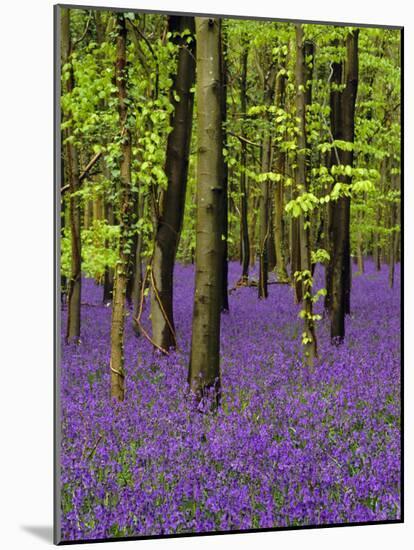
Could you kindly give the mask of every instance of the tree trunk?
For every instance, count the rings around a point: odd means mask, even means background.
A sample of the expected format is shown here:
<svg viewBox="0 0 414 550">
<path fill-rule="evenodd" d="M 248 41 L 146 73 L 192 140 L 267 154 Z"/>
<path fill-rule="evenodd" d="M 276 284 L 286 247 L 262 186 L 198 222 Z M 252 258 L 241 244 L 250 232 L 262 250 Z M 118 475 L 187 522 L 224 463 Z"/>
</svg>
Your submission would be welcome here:
<svg viewBox="0 0 414 550">
<path fill-rule="evenodd" d="M 331 340 L 336 343 L 341 343 L 345 336 L 345 315 L 350 311 L 350 295 L 351 277 L 350 254 L 350 198 L 342 196 L 335 203 L 333 209 L 332 232 L 333 255 L 332 270 L 332 300 L 331 323 Z M 345 87 L 341 99 L 342 121 L 342 135 L 337 139 L 342 139 L 348 142 L 354 142 L 354 126 L 355 106 L 358 83 L 358 29 L 348 33 L 346 45 L 347 49 L 347 58 L 345 78 Z M 348 166 L 353 166 L 353 151 L 340 151 L 341 164 Z M 344 183 L 351 184 L 351 176 L 343 176 L 339 179 Z"/>
<path fill-rule="evenodd" d="M 334 140 L 342 139 L 342 116 L 341 93 L 338 88 L 341 84 L 342 80 L 343 66 L 342 62 L 332 62 L 332 69 L 330 99 L 330 119 L 331 135 Z M 333 245 L 333 224 L 335 212 L 335 204 L 331 200 L 326 207 L 326 248 L 329 254 L 330 258 L 325 267 L 325 285 L 327 293 L 325 297 L 324 304 L 325 310 L 331 314 L 333 289 L 332 285 L 333 277 L 333 258 L 334 254 Z M 329 168 L 337 164 L 341 160 L 337 158 L 337 151 L 332 147 L 329 162 Z M 334 40 L 333 45 L 338 47 L 338 40 Z"/>
<path fill-rule="evenodd" d="M 359 228 L 357 236 L 357 250 L 356 250 L 358 270 L 359 274 L 363 274 L 365 271 L 363 251 L 363 245 L 362 226 L 364 219 L 363 210 L 361 209 L 358 215 L 358 222 Z"/>
<path fill-rule="evenodd" d="M 303 222 L 301 218 L 293 218 L 291 222 L 292 255 L 291 262 L 292 278 L 295 294 L 295 303 L 302 303 L 304 292 L 304 286 L 301 281 L 297 281 L 294 276 L 295 272 L 302 271 L 302 266 L 307 263 L 307 258 L 302 258 L 303 251 L 306 250 L 310 243 L 310 235 L 306 236 L 302 228 Z M 304 60 L 306 55 L 313 55 L 313 44 L 307 43 L 302 45 L 303 37 L 301 37 L 300 56 L 301 69 L 296 65 L 296 71 L 300 70 L 303 74 L 301 76 L 296 72 L 296 77 L 300 76 L 304 90 L 302 99 L 297 95 L 296 97 L 298 109 L 298 101 L 303 104 L 303 124 L 305 124 L 306 114 L 306 105 L 311 103 L 311 85 L 307 86 L 307 80 L 311 78 L 311 73 Z M 299 166 L 296 170 L 296 185 L 293 194 L 294 198 L 298 196 L 298 185 L 305 185 L 300 173 L 301 169 Z M 310 160 L 306 158 L 305 151 L 307 144 L 306 133 L 300 141 L 303 142 L 303 153 L 298 156 L 303 156 L 303 160 L 306 172 L 306 164 Z M 301 34 L 303 29 L 297 30 L 296 41 L 299 48 L 298 39 L 299 41 L 298 33 Z M 309 242 L 302 242 L 304 236 Z"/>
<path fill-rule="evenodd" d="M 183 220 L 191 137 L 193 105 L 193 93 L 190 89 L 194 86 L 195 66 L 194 17 L 170 16 L 168 21 L 169 29 L 173 34 L 173 39 L 179 47 L 177 73 L 174 77 L 171 98 L 174 108 L 170 122 L 172 130 L 168 137 L 165 170 L 168 180 L 168 185 L 162 197 L 156 233 L 154 252 L 152 263 L 151 306 L 152 337 L 156 345 L 165 350 L 177 347 L 173 311 L 173 280 L 174 266 Z M 186 29 L 190 31 L 191 35 L 180 36 Z M 188 44 L 186 40 L 190 36 L 194 39 Z M 179 102 L 174 99 L 178 94 Z"/>
<path fill-rule="evenodd" d="M 378 205 L 376 217 L 376 225 L 377 229 L 374 233 L 374 261 L 376 270 L 379 271 L 381 270 L 381 262 L 382 258 L 381 241 L 380 234 L 378 229 L 381 227 L 381 221 L 384 213 L 385 218 L 385 210 L 379 205 Z M 381 176 L 380 184 L 382 189 L 384 190 L 386 185 L 386 160 L 384 159 L 381 164 L 380 172 Z"/>
<path fill-rule="evenodd" d="M 68 292 L 68 311 L 66 337 L 66 341 L 79 341 L 81 329 L 81 214 L 79 200 L 76 194 L 80 187 L 78 153 L 76 148 L 69 140 L 66 144 L 66 153 L 67 171 L 69 187 L 69 217 L 71 241 L 71 269 Z M 75 85 L 73 67 L 71 61 L 72 48 L 70 28 L 70 9 L 62 9 L 62 66 L 69 63 L 69 77 L 66 81 L 66 93 L 71 94 Z M 70 130 L 67 130 L 66 137 L 70 137 Z"/>
<path fill-rule="evenodd" d="M 143 281 L 143 268 L 142 263 L 143 241 L 143 237 L 141 232 L 139 232 L 135 241 L 135 256 L 134 254 L 135 265 L 133 271 L 131 299 L 133 306 L 133 327 L 136 337 L 141 335 L 138 324 L 136 320 L 139 314 L 141 296 Z M 144 218 L 145 206 L 145 199 L 143 195 L 139 195 L 138 200 L 138 209 L 137 214 L 138 220 Z"/>
<path fill-rule="evenodd" d="M 256 253 L 257 255 L 256 246 L 257 221 L 258 216 L 257 214 L 259 206 L 259 201 L 257 197 L 254 197 L 252 201 L 253 202 L 250 220 L 249 236 L 250 250 L 250 267 L 254 269 L 256 262 Z"/>
<path fill-rule="evenodd" d="M 95 220 L 99 221 L 103 219 L 103 210 L 102 199 L 100 196 L 96 196 L 93 201 L 92 205 L 93 211 L 93 223 Z"/>
<path fill-rule="evenodd" d="M 84 229 L 89 229 L 92 223 L 93 217 L 93 201 L 89 199 L 85 201 L 83 211 L 83 225 Z"/>
<path fill-rule="evenodd" d="M 268 264 L 269 260 L 268 253 L 268 244 L 270 233 L 270 216 L 269 211 L 270 187 L 269 180 L 265 179 L 261 184 L 261 190 L 259 206 L 259 274 L 258 295 L 259 299 L 268 297 Z M 269 120 L 269 112 L 265 112 L 265 125 L 262 143 L 261 170 L 262 174 L 270 172 L 272 163 L 272 143 Z M 268 108 L 272 105 L 274 94 L 274 89 L 276 73 L 275 68 L 271 65 L 267 71 L 261 77 L 263 88 L 263 93 L 264 105 Z"/>
<path fill-rule="evenodd" d="M 115 71 L 119 105 L 118 105 L 120 124 L 121 146 L 119 203 L 120 211 L 119 255 L 115 270 L 115 274 L 113 294 L 111 333 L 111 357 L 110 361 L 111 379 L 111 397 L 120 400 L 124 400 L 125 383 L 124 360 L 124 331 L 126 290 L 128 275 L 128 262 L 130 255 L 130 245 L 129 230 L 132 211 L 131 168 L 131 138 L 128 124 L 127 92 L 128 78 L 126 48 L 127 34 L 125 19 L 123 14 L 116 15 L 118 33 L 116 47 L 116 64 Z"/>
<path fill-rule="evenodd" d="M 274 197 L 274 187 L 273 182 L 270 182 L 269 187 L 269 203 L 268 207 L 269 219 L 269 234 L 267 242 L 268 271 L 268 272 L 272 272 L 276 266 L 276 254 L 275 250 L 274 229 L 274 211 L 273 202 L 272 198 Z"/>
<path fill-rule="evenodd" d="M 222 167 L 223 188 L 222 199 L 222 215 L 223 219 L 222 224 L 222 285 L 221 312 L 229 312 L 228 287 L 228 241 L 229 225 L 228 210 L 229 206 L 228 201 L 229 172 L 227 163 L 223 156 Z M 222 88 L 221 92 L 222 130 L 223 147 L 228 149 L 227 140 L 227 128 L 226 130 L 227 119 L 227 38 L 225 30 L 221 22 L 220 45 L 220 79 Z"/>
<path fill-rule="evenodd" d="M 302 302 L 303 293 L 302 292 L 302 285 L 300 281 L 296 281 L 295 277 L 295 273 L 301 271 L 301 264 L 302 266 L 301 258 L 300 235 L 300 218 L 292 218 L 291 223 L 291 264 L 292 282 L 294 289 L 295 303 L 298 304 Z M 296 198 L 298 193 L 295 193 Z"/>
<path fill-rule="evenodd" d="M 276 182 L 274 196 L 274 235 L 276 262 L 277 281 L 284 282 L 288 280 L 288 276 L 286 268 L 286 260 L 284 250 L 285 249 L 283 216 L 284 208 L 284 179 L 286 156 L 285 152 L 281 150 L 277 150 L 275 157 L 275 172 L 280 175 L 280 180 Z M 276 104 L 277 109 L 284 109 L 286 96 L 286 74 L 278 74 L 276 81 L 276 88 L 275 92 Z"/>
<path fill-rule="evenodd" d="M 394 231 L 390 234 L 389 243 L 389 274 L 388 279 L 389 287 L 392 289 L 394 285 L 395 263 L 395 247 L 396 237 Z"/>
<path fill-rule="evenodd" d="M 67 278 L 65 274 L 61 268 L 60 279 L 60 297 L 62 306 L 65 302 L 67 297 Z M 60 227 L 60 238 L 63 239 L 66 219 L 65 211 L 66 209 L 66 201 L 64 197 L 62 197 L 61 202 L 60 218 L 61 222 Z M 62 173 L 63 175 L 63 170 Z"/>
<path fill-rule="evenodd" d="M 103 304 L 108 305 L 112 302 L 114 275 L 114 271 L 113 267 L 106 265 L 103 278 Z M 102 216 L 108 226 L 115 226 L 115 219 L 112 201 L 112 197 L 109 197 L 110 193 L 104 191 L 102 197 Z M 106 36 L 106 24 L 102 16 L 102 12 L 96 11 L 94 15 L 96 27 L 96 36 L 97 42 L 100 46 L 105 42 Z M 100 162 L 103 175 L 106 181 L 105 190 L 108 188 L 108 183 L 111 182 L 112 177 L 106 161 L 105 157 L 101 155 Z M 107 110 L 107 101 L 102 98 L 99 103 L 99 109 L 103 111 Z M 108 144 L 107 139 L 103 135 L 101 143 L 104 147 Z M 107 250 L 112 244 L 106 238 L 104 245 Z M 102 62 L 104 63 L 104 56 L 102 53 Z"/>
<path fill-rule="evenodd" d="M 113 292 L 114 274 L 114 270 L 111 266 L 106 266 L 104 274 L 103 297 L 103 302 L 106 306 L 112 302 Z M 104 206 L 105 218 L 109 226 L 113 226 L 115 223 L 113 207 L 109 200 L 105 199 Z M 108 248 L 110 243 L 106 242 L 104 247 Z"/>
<path fill-rule="evenodd" d="M 222 247 L 221 241 L 222 227 L 221 205 L 223 190 L 222 165 L 222 115 L 220 69 L 220 38 L 221 24 L 220 19 L 196 17 L 197 54 L 197 101 L 198 135 L 196 248 L 195 255 L 196 273 L 190 361 L 188 377 L 189 387 L 199 400 L 204 399 L 211 390 L 213 394 L 213 404 L 218 405 L 220 390 L 220 326 Z"/>
<path fill-rule="evenodd" d="M 301 227 L 303 224 L 300 217 L 291 219 L 291 263 L 292 281 L 294 289 L 294 293 L 295 303 L 298 304 L 302 302 L 303 298 L 303 283 L 295 277 L 295 273 L 302 271 L 302 260 L 301 255 L 302 249 L 301 238 L 303 234 Z M 298 184 L 303 184 L 298 166 L 295 171 L 295 185 L 292 190 L 292 198 L 297 198 L 299 193 Z M 306 145 L 306 135 L 303 138 L 304 148 Z M 297 55 L 298 53 L 298 37 L 296 35 L 297 49 Z M 303 57 L 302 46 L 299 47 L 301 51 L 300 56 Z M 296 97 L 296 104 L 298 101 L 298 91 Z M 303 102 L 305 102 L 305 97 L 303 97 Z M 297 65 L 294 69 L 298 70 Z M 304 79 L 304 75 L 300 78 Z M 303 62 L 299 60 L 301 64 Z M 296 73 L 296 79 L 298 76 Z M 298 109 L 298 104 L 296 106 Z"/>
<path fill-rule="evenodd" d="M 67 194 L 61 193 L 60 202 L 60 239 L 62 240 L 65 235 L 65 228 L 67 224 L 68 211 L 67 204 Z M 61 267 L 60 278 L 60 289 L 61 305 L 65 304 L 67 297 L 68 286 L 67 277 Z M 61 173 L 61 181 L 62 187 L 68 185 L 68 176 L 67 169 L 64 157 L 63 149 L 60 153 Z"/>
<path fill-rule="evenodd" d="M 299 23 L 296 27 L 296 58 L 295 73 L 297 90 L 296 95 L 296 116 L 299 120 L 299 132 L 297 140 L 298 150 L 297 159 L 296 182 L 297 189 L 300 185 L 305 193 L 308 192 L 306 134 L 306 102 L 311 97 L 307 92 L 308 85 L 306 57 L 310 47 L 304 41 L 303 26 Z M 303 212 L 299 218 L 300 242 L 300 265 L 303 303 L 304 319 L 304 326 L 303 341 L 306 363 L 311 367 L 317 355 L 317 345 L 313 314 L 311 259 L 309 215 Z"/>
<path fill-rule="evenodd" d="M 249 273 L 250 253 L 250 249 L 248 225 L 248 206 L 247 183 L 247 176 L 246 172 L 247 164 L 247 146 L 245 141 L 241 140 L 240 175 L 240 189 L 241 231 L 241 253 L 242 275 L 242 280 L 247 282 Z M 241 135 L 245 138 L 245 120 L 247 109 L 247 73 L 248 51 L 247 44 L 244 45 L 241 62 L 242 68 L 240 95 L 240 99 L 242 118 L 242 126 Z"/>
<path fill-rule="evenodd" d="M 269 182 L 266 178 L 261 184 L 261 190 L 259 212 L 259 275 L 258 298 L 268 298 L 268 241 L 270 228 L 269 225 Z M 262 163 L 261 167 L 262 173 L 269 172 L 270 168 L 271 143 L 269 133 L 266 129 L 262 147 Z"/>
<path fill-rule="evenodd" d="M 376 271 L 381 271 L 381 250 L 380 237 L 378 229 L 375 229 L 374 232 L 374 249 L 373 254 Z M 378 206 L 376 220 L 376 225 L 379 229 L 381 223 L 382 209 Z"/>
<path fill-rule="evenodd" d="M 390 228 L 391 230 L 389 242 L 389 286 L 391 289 L 394 287 L 395 265 L 397 259 L 398 249 L 398 233 L 399 215 L 397 205 L 395 202 L 392 202 L 390 206 Z M 391 178 L 393 191 L 399 190 L 398 179 L 394 174 Z"/>
<path fill-rule="evenodd" d="M 139 193 L 135 191 L 131 193 L 131 217 L 129 222 L 130 226 L 134 228 L 130 237 L 131 242 L 130 253 L 128 260 L 127 271 L 127 275 L 126 298 L 127 302 L 130 307 L 133 305 L 132 294 L 133 296 L 133 287 L 135 278 L 136 254 L 138 238 L 138 232 L 135 228 L 138 221 L 139 199 Z"/>
</svg>

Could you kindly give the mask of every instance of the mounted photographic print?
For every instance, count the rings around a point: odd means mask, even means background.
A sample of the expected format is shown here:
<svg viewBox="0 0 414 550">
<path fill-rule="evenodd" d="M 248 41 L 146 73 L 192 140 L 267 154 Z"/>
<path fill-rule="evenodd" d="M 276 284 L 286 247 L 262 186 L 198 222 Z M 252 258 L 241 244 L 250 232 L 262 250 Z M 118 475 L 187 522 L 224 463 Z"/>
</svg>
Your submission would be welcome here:
<svg viewBox="0 0 414 550">
<path fill-rule="evenodd" d="M 401 198 L 402 184 L 402 28 L 281 20 L 141 11 L 64 5 L 55 7 L 56 278 L 55 465 L 55 543 L 61 543 L 366 524 L 403 521 L 402 482 Z"/>
</svg>

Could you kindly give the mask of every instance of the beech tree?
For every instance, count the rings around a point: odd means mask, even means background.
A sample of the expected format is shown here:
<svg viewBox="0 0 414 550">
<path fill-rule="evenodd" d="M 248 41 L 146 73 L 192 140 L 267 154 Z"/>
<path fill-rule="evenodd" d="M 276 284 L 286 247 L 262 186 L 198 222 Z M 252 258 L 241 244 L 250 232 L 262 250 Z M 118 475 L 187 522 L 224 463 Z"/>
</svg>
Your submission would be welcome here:
<svg viewBox="0 0 414 550">
<path fill-rule="evenodd" d="M 331 338 L 338 342 L 342 342 L 345 335 L 345 315 L 350 312 L 350 288 L 351 284 L 350 265 L 350 195 L 344 194 L 333 203 L 332 214 L 332 287 L 331 322 Z M 352 144 L 354 140 L 355 112 L 355 106 L 358 84 L 358 29 L 349 32 L 346 41 L 347 56 L 345 70 L 345 87 L 340 97 L 340 123 L 335 131 L 336 138 Z M 342 165 L 349 166 L 352 170 L 353 162 L 353 150 L 341 150 L 339 156 Z M 346 187 L 351 184 L 351 176 L 344 174 L 340 180 Z"/>
<path fill-rule="evenodd" d="M 220 67 L 221 19 L 196 17 L 197 61 L 197 83 L 196 87 L 198 132 L 197 195 L 196 248 L 195 253 L 195 289 L 190 359 L 188 379 L 191 390 L 201 400 L 209 389 L 214 393 L 215 403 L 219 402 L 220 380 L 220 327 L 222 244 L 221 246 L 222 224 L 221 206 L 223 190 L 222 167 L 222 113 Z"/>
<path fill-rule="evenodd" d="M 307 148 L 306 127 L 306 108 L 311 102 L 311 96 L 309 90 L 311 83 L 309 77 L 309 65 L 312 61 L 313 53 L 313 47 L 311 43 L 305 42 L 303 28 L 299 23 L 296 27 L 296 56 L 295 73 L 297 90 L 296 95 L 296 116 L 299 121 L 297 151 L 296 185 L 304 197 L 309 191 L 307 163 L 309 159 L 309 153 Z M 312 365 L 317 353 L 316 333 L 314 323 L 312 290 L 313 284 L 311 268 L 310 216 L 303 208 L 299 217 L 300 269 L 294 275 L 295 279 L 302 283 L 302 293 L 303 305 L 302 316 L 304 320 L 304 331 L 302 337 L 307 364 Z"/>
<path fill-rule="evenodd" d="M 81 272 L 81 216 L 79 200 L 76 195 L 80 186 L 79 160 L 77 149 L 73 142 L 75 137 L 71 132 L 71 126 L 69 126 L 63 132 L 65 146 L 67 175 L 70 196 L 69 201 L 69 217 L 71 248 L 71 255 L 68 297 L 68 312 L 66 337 L 67 341 L 73 340 L 78 341 L 81 333 L 81 285 L 82 281 Z M 75 86 L 74 72 L 72 61 L 72 45 L 70 25 L 70 9 L 62 9 L 61 39 L 62 55 L 62 70 L 66 84 L 66 94 L 70 97 Z M 68 118 L 70 123 L 71 112 L 63 110 L 63 119 Z"/>
<path fill-rule="evenodd" d="M 132 211 L 131 190 L 131 138 L 128 117 L 128 70 L 126 54 L 127 32 L 124 14 L 118 14 L 116 18 L 117 32 L 116 55 L 116 67 L 115 76 L 118 95 L 119 133 L 121 148 L 119 197 L 120 227 L 119 257 L 115 269 L 112 312 L 111 335 L 111 356 L 110 360 L 111 382 L 111 396 L 121 401 L 124 399 L 125 383 L 124 358 L 124 332 L 125 304 L 127 280 L 127 269 L 130 250 L 130 237 L 129 228 Z"/>
<path fill-rule="evenodd" d="M 151 313 L 153 340 L 161 348 L 167 350 L 177 345 L 176 339 L 173 314 L 173 278 L 174 264 L 183 220 L 192 126 L 193 102 L 193 90 L 195 75 L 195 50 L 194 17 L 172 16 L 169 19 L 169 30 L 172 34 L 174 43 L 179 47 L 177 71 L 171 93 L 171 100 L 174 106 L 170 123 L 172 130 L 168 137 L 165 171 L 168 179 L 167 190 L 162 190 L 152 263 Z"/>
<path fill-rule="evenodd" d="M 268 282 L 269 260 L 268 246 L 271 230 L 270 193 L 270 182 L 268 176 L 271 170 L 272 154 L 272 135 L 269 126 L 269 110 L 265 114 L 268 124 L 265 125 L 262 142 L 261 165 L 261 171 L 263 175 L 263 180 L 261 184 L 260 205 L 259 232 L 259 275 L 258 294 L 259 298 L 267 298 L 268 294 Z M 265 71 L 259 72 L 262 88 L 263 86 L 263 100 L 264 104 L 268 109 L 273 103 L 276 72 L 275 62 L 271 61 Z"/>
<path fill-rule="evenodd" d="M 286 260 L 284 232 L 284 177 L 286 165 L 286 153 L 281 146 L 282 141 L 286 136 L 284 131 L 277 143 L 274 164 L 274 170 L 278 177 L 278 179 L 275 184 L 274 197 L 274 239 L 276 262 L 277 277 L 280 282 L 288 281 L 288 275 L 286 267 Z M 277 112 L 281 113 L 285 110 L 287 77 L 286 64 L 286 58 L 287 51 L 280 54 L 282 58 L 279 62 L 280 69 L 276 78 L 275 99 Z"/>
<path fill-rule="evenodd" d="M 222 154 L 222 180 L 223 190 L 221 199 L 222 217 L 222 273 L 221 312 L 229 312 L 228 285 L 228 241 L 229 235 L 228 212 L 229 208 L 228 201 L 229 171 L 228 164 Z M 227 37 L 226 30 L 221 21 L 220 44 L 220 72 L 221 94 L 221 113 L 222 135 L 222 143 L 224 148 L 228 147 L 227 140 L 227 86 L 228 82 L 227 51 Z"/>
<path fill-rule="evenodd" d="M 248 205 L 247 176 L 246 172 L 247 166 L 247 144 L 245 140 L 245 125 L 244 121 L 247 111 L 247 89 L 248 51 L 248 45 L 246 35 L 243 35 L 242 39 L 243 43 L 243 48 L 241 56 L 240 98 L 241 118 L 242 116 L 240 147 L 241 147 L 240 158 L 240 209 L 241 213 L 240 228 L 240 258 L 242 266 L 242 282 L 246 283 L 248 280 L 250 257 L 250 249 L 248 219 Z"/>
</svg>

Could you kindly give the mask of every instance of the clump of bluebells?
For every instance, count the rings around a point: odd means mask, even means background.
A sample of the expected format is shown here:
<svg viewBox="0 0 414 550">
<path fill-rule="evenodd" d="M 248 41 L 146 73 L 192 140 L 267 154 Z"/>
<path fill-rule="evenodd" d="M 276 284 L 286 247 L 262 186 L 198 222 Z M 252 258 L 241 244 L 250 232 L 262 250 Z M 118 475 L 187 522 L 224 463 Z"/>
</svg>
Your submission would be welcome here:
<svg viewBox="0 0 414 550">
<path fill-rule="evenodd" d="M 300 306 L 294 306 L 292 291 L 288 285 L 272 285 L 268 300 L 258 300 L 254 288 L 241 288 L 230 295 L 230 314 L 222 316 L 221 343 L 222 394 L 220 407 L 216 414 L 198 412 L 188 394 L 186 382 L 191 330 L 193 271 L 192 266 L 175 266 L 175 317 L 179 350 L 166 357 L 154 352 L 149 341 L 134 335 L 130 316 L 126 323 L 125 361 L 126 365 L 126 399 L 121 404 L 109 401 L 110 309 L 101 305 L 102 291 L 92 280 L 85 280 L 82 313 L 82 344 L 62 344 L 61 383 L 62 412 L 61 477 L 62 539 L 67 540 L 280 527 L 399 519 L 400 515 L 400 310 L 399 269 L 394 290 L 387 287 L 387 269 L 376 272 L 371 262 L 366 262 L 366 274 L 354 277 L 352 288 L 352 315 L 346 321 L 346 342 L 340 347 L 330 345 L 328 319 L 318 322 L 319 359 L 311 369 L 302 362 Z M 230 282 L 239 278 L 239 264 L 230 264 Z M 322 271 L 316 273 L 316 283 L 322 286 Z M 322 303 L 315 308 L 321 313 Z"/>
</svg>

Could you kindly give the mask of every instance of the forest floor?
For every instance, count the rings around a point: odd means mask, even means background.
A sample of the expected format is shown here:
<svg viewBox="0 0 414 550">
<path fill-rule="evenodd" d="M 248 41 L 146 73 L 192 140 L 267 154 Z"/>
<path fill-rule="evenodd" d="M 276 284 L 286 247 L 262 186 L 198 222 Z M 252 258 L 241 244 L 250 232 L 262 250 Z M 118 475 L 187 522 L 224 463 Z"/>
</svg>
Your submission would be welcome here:
<svg viewBox="0 0 414 550">
<path fill-rule="evenodd" d="M 66 540 L 292 526 L 400 519 L 400 271 L 397 265 L 395 289 L 387 288 L 388 267 L 376 272 L 371 261 L 366 261 L 366 274 L 352 277 L 352 315 L 347 319 L 345 344 L 338 347 L 330 345 L 328 319 L 317 322 L 319 360 L 311 371 L 301 363 L 302 322 L 298 317 L 299 307 L 294 305 L 292 290 L 288 285 L 270 285 L 268 300 L 257 300 L 257 288 L 240 288 L 230 295 L 230 313 L 222 315 L 221 345 L 222 403 L 217 415 L 197 413 L 188 398 L 186 383 L 191 332 L 194 267 L 178 265 L 175 272 L 175 321 L 180 350 L 165 357 L 153 352 L 150 342 L 134 335 L 130 315 L 126 322 L 125 362 L 126 366 L 126 399 L 121 405 L 109 402 L 109 372 L 111 307 L 102 306 L 102 288 L 90 280 L 83 281 L 82 344 L 62 344 L 61 382 L 62 420 L 62 538 Z M 229 284 L 233 287 L 240 275 L 240 265 L 229 264 Z M 66 322 L 66 309 L 62 315 L 62 332 Z M 148 308 L 143 317 L 149 329 Z M 321 269 L 316 280 L 323 287 Z"/>
</svg>

